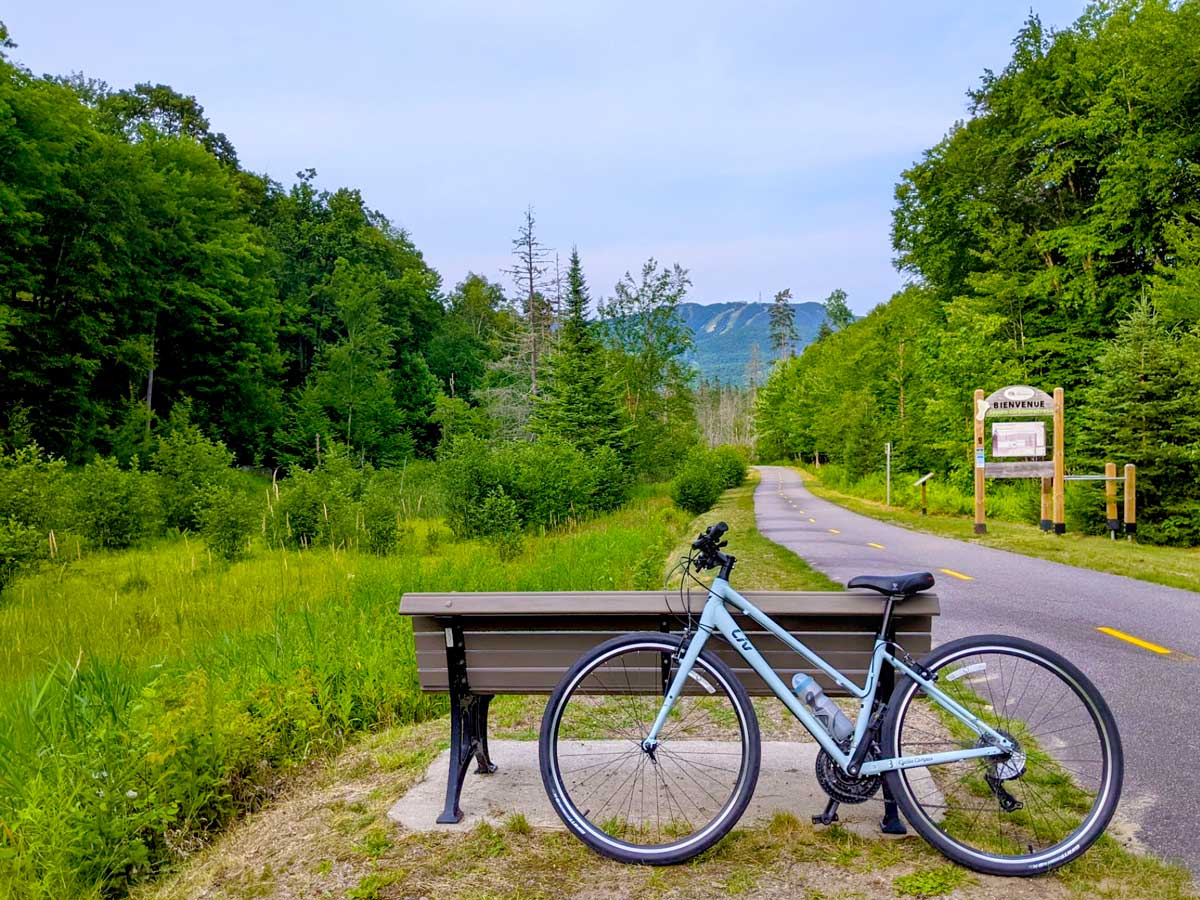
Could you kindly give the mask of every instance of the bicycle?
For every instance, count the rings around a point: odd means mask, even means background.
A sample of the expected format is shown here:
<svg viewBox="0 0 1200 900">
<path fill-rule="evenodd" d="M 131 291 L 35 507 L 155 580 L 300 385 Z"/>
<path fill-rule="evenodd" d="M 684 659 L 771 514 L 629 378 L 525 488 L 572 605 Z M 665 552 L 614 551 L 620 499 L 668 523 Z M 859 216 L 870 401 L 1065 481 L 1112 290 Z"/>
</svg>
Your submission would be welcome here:
<svg viewBox="0 0 1200 900">
<path fill-rule="evenodd" d="M 863 686 L 859 686 L 759 610 L 728 584 L 736 558 L 723 552 L 726 524 L 706 528 L 681 564 L 684 576 L 718 567 L 695 628 L 689 603 L 684 633 L 634 633 L 613 638 L 590 650 L 568 670 L 549 699 L 541 724 L 539 750 L 542 779 L 554 808 L 569 830 L 597 852 L 621 862 L 658 865 L 684 862 L 714 845 L 733 828 L 750 802 L 760 770 L 761 740 L 757 715 L 744 686 L 706 643 L 714 634 L 725 638 L 820 745 L 816 773 L 823 789 L 837 802 L 864 802 L 886 785 L 903 815 L 921 836 L 954 862 L 987 874 L 1028 876 L 1045 873 L 1078 857 L 1103 833 L 1117 805 L 1123 778 L 1123 753 L 1115 721 L 1104 699 L 1079 669 L 1055 652 L 1023 639 L 999 635 L 967 637 L 946 643 L 917 662 L 886 636 L 895 605 L 934 585 L 931 574 L 854 578 L 847 586 L 873 589 L 883 596 L 881 624 Z M 739 614 L 774 636 L 860 703 L 853 723 L 838 719 L 821 691 L 795 695 L 756 648 L 732 614 Z M 890 699 L 876 698 L 882 666 L 891 665 L 898 675 Z"/>
</svg>

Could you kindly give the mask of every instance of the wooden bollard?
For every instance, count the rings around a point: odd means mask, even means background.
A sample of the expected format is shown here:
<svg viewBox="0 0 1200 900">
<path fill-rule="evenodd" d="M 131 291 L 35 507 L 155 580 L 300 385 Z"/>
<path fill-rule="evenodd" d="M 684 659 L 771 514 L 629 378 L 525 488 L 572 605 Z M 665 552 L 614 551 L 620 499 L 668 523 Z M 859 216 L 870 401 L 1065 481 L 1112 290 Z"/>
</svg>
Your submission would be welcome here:
<svg viewBox="0 0 1200 900">
<path fill-rule="evenodd" d="M 1106 524 L 1112 538 L 1116 538 L 1120 525 L 1117 515 L 1117 504 L 1116 463 L 1108 462 L 1105 467 Z"/>
<path fill-rule="evenodd" d="M 1044 477 L 1040 479 L 1041 483 L 1041 497 L 1040 530 L 1048 532 L 1053 529 L 1052 513 L 1053 505 L 1053 478 Z"/>
<path fill-rule="evenodd" d="M 973 459 L 974 475 L 974 534 L 981 535 L 986 533 L 985 506 L 985 471 L 983 463 L 985 451 L 985 411 L 984 402 L 985 396 L 982 389 L 977 389 L 974 393 L 973 413 L 974 429 L 974 455 Z"/>
<path fill-rule="evenodd" d="M 1127 463 L 1124 468 L 1124 531 L 1131 540 L 1136 531 L 1136 465 Z"/>
</svg>

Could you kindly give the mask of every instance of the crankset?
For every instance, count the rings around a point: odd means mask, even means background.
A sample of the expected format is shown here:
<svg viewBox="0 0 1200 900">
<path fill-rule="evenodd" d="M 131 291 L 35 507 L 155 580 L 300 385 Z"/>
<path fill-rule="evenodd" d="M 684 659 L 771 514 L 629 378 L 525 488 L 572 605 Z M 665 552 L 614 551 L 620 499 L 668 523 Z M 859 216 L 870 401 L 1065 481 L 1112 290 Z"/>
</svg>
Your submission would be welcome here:
<svg viewBox="0 0 1200 900">
<path fill-rule="evenodd" d="M 823 791 L 832 799 L 839 803 L 854 804 L 863 803 L 870 799 L 880 790 L 882 783 L 880 775 L 852 776 L 843 770 L 823 748 L 817 755 L 815 767 L 817 780 Z M 877 758 L 873 748 L 866 756 L 866 760 L 872 760 Z"/>
</svg>

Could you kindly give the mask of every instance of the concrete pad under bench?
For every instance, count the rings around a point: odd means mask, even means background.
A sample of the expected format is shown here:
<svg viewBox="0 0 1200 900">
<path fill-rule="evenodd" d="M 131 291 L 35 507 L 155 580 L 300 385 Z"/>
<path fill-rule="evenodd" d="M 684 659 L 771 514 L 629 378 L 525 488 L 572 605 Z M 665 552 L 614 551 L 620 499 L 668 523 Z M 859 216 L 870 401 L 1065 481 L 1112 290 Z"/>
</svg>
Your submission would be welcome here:
<svg viewBox="0 0 1200 900">
<path fill-rule="evenodd" d="M 428 767 L 424 777 L 393 805 L 387 816 L 410 831 L 464 831 L 483 821 L 499 828 L 510 814 L 521 813 L 532 827 L 565 829 L 549 802 L 540 776 L 537 741 L 494 740 L 490 742 L 491 759 L 499 766 L 495 774 L 471 776 L 462 787 L 463 819 L 459 824 L 436 824 L 446 796 L 444 775 L 450 759 L 450 750 L 443 751 Z M 819 748 L 815 743 L 769 741 L 762 744 L 762 764 L 755 793 L 739 826 L 765 825 L 777 811 L 791 813 L 803 823 L 824 809 L 827 799 L 817 783 L 813 768 Z M 878 835 L 883 806 L 881 793 L 866 803 L 855 805 L 843 804 L 838 811 L 840 825 L 863 835 Z"/>
</svg>

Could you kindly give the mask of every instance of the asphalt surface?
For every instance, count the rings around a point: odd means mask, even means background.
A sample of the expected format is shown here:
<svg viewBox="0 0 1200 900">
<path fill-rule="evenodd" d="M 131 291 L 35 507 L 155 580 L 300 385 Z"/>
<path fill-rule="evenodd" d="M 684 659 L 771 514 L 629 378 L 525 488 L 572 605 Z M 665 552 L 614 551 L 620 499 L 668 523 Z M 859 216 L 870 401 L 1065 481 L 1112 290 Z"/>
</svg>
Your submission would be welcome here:
<svg viewBox="0 0 1200 900">
<path fill-rule="evenodd" d="M 1118 817 L 1138 827 L 1137 838 L 1162 857 L 1181 861 L 1200 877 L 1200 773 L 1193 772 L 1200 722 L 1200 593 L 1170 588 L 913 531 L 867 518 L 812 496 L 796 471 L 781 467 L 759 467 L 763 477 L 754 497 L 759 532 L 797 553 L 817 569 L 842 583 L 859 574 L 892 575 L 925 570 L 935 574 L 942 613 L 934 622 L 935 644 L 978 633 L 1010 634 L 1037 641 L 1061 653 L 1084 671 L 1105 697 L 1117 719 L 1125 754 L 1125 782 Z M 1103 626 L 1171 651 L 1164 655 L 1098 630 Z M 736 534 L 730 534 L 731 549 L 736 553 Z"/>
</svg>

